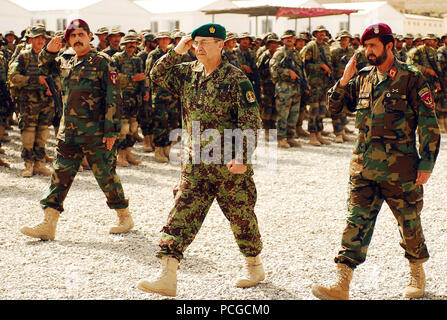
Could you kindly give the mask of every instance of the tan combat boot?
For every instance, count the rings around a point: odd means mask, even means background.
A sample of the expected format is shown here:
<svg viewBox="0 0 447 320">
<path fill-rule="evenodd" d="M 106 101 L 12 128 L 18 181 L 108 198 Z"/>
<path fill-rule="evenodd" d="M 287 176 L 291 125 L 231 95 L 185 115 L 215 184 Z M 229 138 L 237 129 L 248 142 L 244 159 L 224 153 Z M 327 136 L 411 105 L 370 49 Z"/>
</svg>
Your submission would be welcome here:
<svg viewBox="0 0 447 320">
<path fill-rule="evenodd" d="M 56 228 L 60 212 L 52 208 L 48 207 L 44 211 L 45 216 L 44 221 L 40 224 L 32 228 L 28 227 L 23 227 L 20 231 L 25 235 L 35 238 L 39 238 L 42 240 L 54 240 L 55 236 Z"/>
<path fill-rule="evenodd" d="M 354 134 L 354 130 L 350 130 L 347 126 L 343 126 L 345 133 L 350 134 Z"/>
<path fill-rule="evenodd" d="M 4 160 L 0 158 L 0 166 L 4 166 L 5 167 L 10 168 L 10 164 Z"/>
<path fill-rule="evenodd" d="M 33 172 L 34 162 L 32 161 L 25 161 L 25 168 L 22 172 L 22 177 L 31 177 L 33 176 Z"/>
<path fill-rule="evenodd" d="M 246 257 L 246 268 L 247 274 L 245 278 L 238 279 L 236 283 L 236 287 L 251 287 L 256 285 L 265 279 L 265 275 L 262 263 L 259 255 L 255 257 Z"/>
<path fill-rule="evenodd" d="M 161 163 L 166 163 L 170 160 L 165 156 L 164 152 L 164 148 L 162 147 L 155 147 L 155 152 L 154 157 L 155 155 L 155 161 Z"/>
<path fill-rule="evenodd" d="M 144 137 L 143 144 L 143 148 L 144 152 L 152 152 L 153 150 L 151 142 L 151 138 L 150 135 L 145 135 Z"/>
<path fill-rule="evenodd" d="M 127 155 L 126 150 L 122 149 L 118 149 L 118 156 L 117 160 L 116 165 L 120 167 L 128 167 L 129 165 L 128 161 L 127 160 Z"/>
<path fill-rule="evenodd" d="M 116 210 L 118 217 L 118 222 L 117 226 L 111 227 L 109 231 L 109 233 L 113 234 L 117 234 L 124 233 L 130 230 L 134 227 L 134 223 L 130 212 L 128 208 L 124 208 L 126 209 L 116 209 Z"/>
<path fill-rule="evenodd" d="M 278 148 L 289 148 L 291 147 L 287 141 L 287 139 L 285 138 L 281 138 L 283 139 L 279 139 L 278 142 Z"/>
<path fill-rule="evenodd" d="M 316 136 L 318 140 L 321 144 L 330 145 L 331 143 L 327 140 L 323 138 L 323 134 L 325 134 L 321 131 L 316 133 Z"/>
<path fill-rule="evenodd" d="M 309 137 L 310 134 L 301 127 L 303 126 L 298 126 L 297 124 L 296 128 L 297 136 L 300 137 Z"/>
<path fill-rule="evenodd" d="M 346 265 L 347 264 L 337 263 L 337 279 L 336 283 L 329 287 L 325 287 L 316 285 L 312 289 L 312 293 L 318 298 L 322 300 L 349 300 L 349 286 L 352 279 L 353 273 L 353 269 Z"/>
<path fill-rule="evenodd" d="M 352 142 L 356 140 L 350 137 L 346 134 L 345 129 L 342 134 L 343 140 L 345 142 Z"/>
<path fill-rule="evenodd" d="M 33 174 L 40 174 L 46 176 L 51 176 L 51 175 L 53 171 L 45 166 L 45 162 L 43 161 L 35 161 L 33 168 Z"/>
<path fill-rule="evenodd" d="M 169 161 L 170 156 L 170 152 L 172 145 L 168 145 L 168 146 L 163 147 L 163 150 L 164 154 L 168 159 Z"/>
<path fill-rule="evenodd" d="M 410 280 L 408 285 L 405 289 L 404 293 L 406 298 L 421 298 L 424 294 L 426 283 L 425 275 L 422 263 L 414 263 L 410 262 Z"/>
<path fill-rule="evenodd" d="M 147 280 L 142 280 L 137 284 L 137 288 L 143 291 L 147 292 L 156 293 L 167 296 L 176 296 L 177 290 L 177 272 L 179 261 L 175 258 L 164 256 L 161 259 L 161 264 L 162 268 L 161 273 L 157 279 L 157 280 L 151 282 Z"/>
<path fill-rule="evenodd" d="M 125 150 L 126 154 L 126 158 L 128 163 L 134 165 L 139 165 L 143 162 L 141 160 L 137 160 L 131 153 L 132 148 L 131 147 L 127 147 Z"/>
<path fill-rule="evenodd" d="M 292 138 L 288 138 L 287 141 L 288 144 L 292 147 L 302 147 L 301 143 Z"/>
<path fill-rule="evenodd" d="M 343 135 L 342 133 L 337 133 L 335 138 L 335 142 L 338 143 L 342 143 L 344 142 Z"/>
<path fill-rule="evenodd" d="M 314 146 L 321 146 L 321 144 L 317 138 L 317 137 L 316 133 L 310 133 L 309 138 L 309 143 Z"/>
</svg>

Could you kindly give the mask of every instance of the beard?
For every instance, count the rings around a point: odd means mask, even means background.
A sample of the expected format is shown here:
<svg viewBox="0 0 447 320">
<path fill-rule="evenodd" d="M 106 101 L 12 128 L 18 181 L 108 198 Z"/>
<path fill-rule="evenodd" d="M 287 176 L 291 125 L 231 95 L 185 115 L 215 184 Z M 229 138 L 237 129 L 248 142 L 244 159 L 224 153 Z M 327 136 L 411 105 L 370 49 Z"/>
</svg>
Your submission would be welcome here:
<svg viewBox="0 0 447 320">
<path fill-rule="evenodd" d="M 374 66 L 378 66 L 382 64 L 388 58 L 387 53 L 385 49 L 382 54 L 378 56 L 377 56 L 373 54 L 368 55 L 368 57 L 367 58 L 369 63 Z M 372 59 L 373 58 L 375 59 Z"/>
</svg>

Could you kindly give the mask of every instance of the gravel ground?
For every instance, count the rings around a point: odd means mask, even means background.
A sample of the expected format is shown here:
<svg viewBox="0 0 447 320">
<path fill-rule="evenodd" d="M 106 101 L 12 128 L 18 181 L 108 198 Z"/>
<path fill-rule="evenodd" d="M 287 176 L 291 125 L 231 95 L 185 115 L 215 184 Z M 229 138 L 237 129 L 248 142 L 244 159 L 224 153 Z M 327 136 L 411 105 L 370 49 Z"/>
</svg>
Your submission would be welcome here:
<svg viewBox="0 0 447 320">
<path fill-rule="evenodd" d="M 43 216 L 38 202 L 49 188 L 49 177 L 38 176 L 26 179 L 21 177 L 23 163 L 20 158 L 19 130 L 15 127 L 10 133 L 12 141 L 3 145 L 7 154 L 1 156 L 12 164 L 10 169 L 0 167 L 0 299 L 166 299 L 161 296 L 142 292 L 135 287 L 141 278 L 153 278 L 160 272 L 159 261 L 155 256 L 161 229 L 173 204 L 172 189 L 179 177 L 179 165 L 155 163 L 153 153 L 143 153 L 141 142 L 136 145 L 134 154 L 144 161 L 142 165 L 118 169 L 135 223 L 135 229 L 126 235 L 108 235 L 108 229 L 116 220 L 115 212 L 108 209 L 105 199 L 90 170 L 78 174 L 65 202 L 65 211 L 59 221 L 56 240 L 51 242 L 36 241 L 21 234 L 19 228 L 40 223 Z M 243 273 L 244 260 L 237 247 L 228 223 L 215 202 L 212 207 L 198 235 L 186 252 L 178 274 L 178 299 L 244 300 L 248 299 L 287 300 L 315 299 L 311 293 L 311 286 L 316 283 L 329 284 L 333 281 L 335 266 L 333 259 L 337 253 L 345 224 L 348 172 L 353 143 L 334 144 L 324 147 L 313 147 L 304 138 L 301 149 L 277 150 L 277 168 L 259 168 L 255 173 L 258 195 L 256 210 L 264 246 L 262 257 L 267 279 L 255 288 L 241 289 L 234 287 L 234 280 Z M 351 299 L 403 299 L 402 292 L 408 280 L 408 266 L 399 243 L 400 238 L 396 222 L 388 206 L 384 205 L 378 219 L 366 262 L 356 270 L 351 289 Z M 435 170 L 425 189 L 425 205 L 422 215 L 424 232 L 431 257 L 425 265 L 427 283 L 425 299 L 447 299 L 446 267 L 447 263 L 447 190 L 447 146 L 443 143 Z M 55 142 L 53 136 L 47 144 L 51 155 L 55 152 Z M 332 127 L 326 121 L 326 128 Z"/>
</svg>

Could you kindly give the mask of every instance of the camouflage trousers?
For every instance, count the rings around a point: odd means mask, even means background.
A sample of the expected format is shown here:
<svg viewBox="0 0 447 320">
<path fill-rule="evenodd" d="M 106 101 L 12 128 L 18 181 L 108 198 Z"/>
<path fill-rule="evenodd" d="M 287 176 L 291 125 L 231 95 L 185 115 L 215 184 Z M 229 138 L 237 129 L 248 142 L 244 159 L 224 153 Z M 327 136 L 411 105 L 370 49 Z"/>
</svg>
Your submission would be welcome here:
<svg viewBox="0 0 447 320">
<path fill-rule="evenodd" d="M 152 104 L 150 100 L 147 102 L 143 102 L 143 103 L 137 114 L 137 120 L 144 136 L 151 135 L 153 134 L 153 113 Z"/>
<path fill-rule="evenodd" d="M 52 123 L 55 111 L 54 107 L 54 103 L 51 97 L 47 96 L 43 91 L 26 90 L 21 92 L 19 105 L 20 109 L 20 114 L 18 124 L 22 134 L 22 146 L 21 157 L 26 161 L 41 161 L 45 156 L 46 141 L 49 137 L 49 127 Z"/>
<path fill-rule="evenodd" d="M 275 85 L 272 83 L 266 82 L 262 84 L 261 91 L 261 99 L 262 104 L 260 106 L 260 114 L 263 121 L 276 121 L 278 117 L 278 112 L 276 107 L 275 98 Z"/>
<path fill-rule="evenodd" d="M 347 114 L 344 112 L 342 112 L 338 114 L 331 114 L 332 123 L 334 132 L 337 136 L 337 133 L 341 133 L 343 131 L 344 127 L 344 126 L 348 124 Z"/>
<path fill-rule="evenodd" d="M 183 257 L 183 253 L 192 242 L 197 234 L 215 198 L 229 223 L 241 253 L 247 257 L 256 256 L 262 251 L 262 243 L 257 220 L 254 210 L 257 196 L 256 186 L 252 177 L 254 171 L 250 170 L 240 175 L 230 173 L 225 165 L 196 165 L 188 164 L 183 166 L 180 183 L 174 191 L 175 199 L 174 208 L 170 211 L 166 225 L 162 229 L 162 233 L 159 245 L 161 250 L 157 253 L 157 257 L 166 256 L 176 257 L 180 261 Z"/>
<path fill-rule="evenodd" d="M 315 133 L 323 131 L 323 119 L 325 118 L 327 109 L 326 108 L 324 100 L 319 102 L 314 102 L 309 105 L 308 127 L 308 131 L 311 133 Z"/>
<path fill-rule="evenodd" d="M 131 117 L 127 118 L 122 118 L 122 124 L 118 141 L 118 149 L 123 149 L 123 150 L 129 147 L 133 147 L 136 143 L 136 139 L 135 135 L 138 131 L 138 123 L 136 118 L 134 117 Z"/>
<path fill-rule="evenodd" d="M 179 112 L 177 101 L 172 95 L 167 96 L 163 95 L 153 95 L 153 127 L 154 143 L 156 147 L 164 147 L 170 145 L 169 136 L 170 131 L 179 118 L 178 112 Z"/>
<path fill-rule="evenodd" d="M 299 91 L 292 93 L 277 93 L 276 98 L 276 108 L 278 112 L 277 122 L 276 120 L 277 137 L 278 139 L 289 138 L 293 138 L 296 133 L 296 127 L 300 111 L 300 107 L 301 97 Z"/>
<path fill-rule="evenodd" d="M 423 190 L 422 186 L 417 186 L 411 181 L 407 182 L 385 181 L 374 181 L 365 179 L 360 176 L 356 175 L 350 177 L 350 182 L 349 187 L 350 195 L 348 203 L 349 211 L 347 218 L 347 225 L 343 233 L 341 246 L 342 248 L 335 259 L 336 263 L 344 263 L 354 268 L 365 261 L 369 244 L 370 244 L 378 214 L 384 201 L 387 203 L 398 223 L 401 240 L 400 244 L 405 251 L 405 257 L 411 262 L 425 262 L 430 257 L 426 246 L 421 224 L 420 214 L 423 206 Z"/>
<path fill-rule="evenodd" d="M 109 152 L 102 140 L 103 136 L 90 136 L 88 137 L 76 137 L 68 142 L 59 139 L 56 150 L 57 156 L 54 166 L 54 172 L 51 177 L 49 192 L 40 202 L 43 209 L 50 207 L 61 212 L 64 211 L 63 203 L 78 171 L 83 158 L 85 155 L 91 168 L 96 180 L 106 197 L 109 208 L 114 209 L 123 209 L 128 207 L 128 200 L 125 198 L 123 188 L 119 177 L 116 172 L 116 145 Z"/>
</svg>

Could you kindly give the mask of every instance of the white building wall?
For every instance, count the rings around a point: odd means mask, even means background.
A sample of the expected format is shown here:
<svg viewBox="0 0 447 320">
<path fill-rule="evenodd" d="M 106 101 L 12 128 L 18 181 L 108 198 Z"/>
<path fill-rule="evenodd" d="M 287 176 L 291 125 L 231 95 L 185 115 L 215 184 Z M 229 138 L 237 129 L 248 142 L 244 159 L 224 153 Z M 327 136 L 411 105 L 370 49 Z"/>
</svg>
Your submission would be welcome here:
<svg viewBox="0 0 447 320">
<path fill-rule="evenodd" d="M 20 36 L 20 32 L 30 25 L 32 17 L 32 13 L 21 7 L 7 0 L 0 0 L 0 33 L 4 34 L 12 29 L 16 35 Z"/>
</svg>

